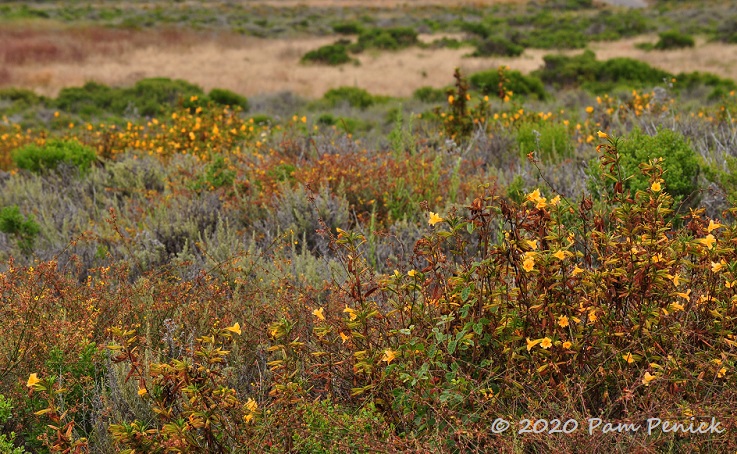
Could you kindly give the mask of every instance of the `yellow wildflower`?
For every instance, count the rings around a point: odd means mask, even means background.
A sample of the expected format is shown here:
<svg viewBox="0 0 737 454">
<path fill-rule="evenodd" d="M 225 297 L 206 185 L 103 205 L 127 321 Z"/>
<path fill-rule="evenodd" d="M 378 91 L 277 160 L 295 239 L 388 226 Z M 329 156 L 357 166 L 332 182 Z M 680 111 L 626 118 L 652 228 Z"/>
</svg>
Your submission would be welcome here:
<svg viewBox="0 0 737 454">
<path fill-rule="evenodd" d="M 542 342 L 542 339 L 532 340 L 531 340 L 528 338 L 526 338 L 527 350 L 528 352 L 536 345 Z"/>
<path fill-rule="evenodd" d="M 534 250 L 538 248 L 537 240 L 526 240 L 526 244 L 532 249 Z"/>
<path fill-rule="evenodd" d="M 141 397 L 147 394 L 147 390 L 144 388 L 139 388 L 137 392 L 138 396 L 142 396 Z"/>
<path fill-rule="evenodd" d="M 542 339 L 540 345 L 543 349 L 548 349 L 552 346 L 552 342 L 550 338 L 546 337 Z"/>
<path fill-rule="evenodd" d="M 727 369 L 724 367 L 723 367 L 718 371 L 717 376 L 717 378 L 722 378 L 726 375 Z"/>
<path fill-rule="evenodd" d="M 563 328 L 568 327 L 569 325 L 569 320 L 567 316 L 563 315 L 558 318 L 558 325 Z"/>
<path fill-rule="evenodd" d="M 534 269 L 534 265 L 535 265 L 534 259 L 530 258 L 526 258 L 523 262 L 523 269 L 527 272 L 529 272 Z"/>
<path fill-rule="evenodd" d="M 602 139 L 607 139 L 609 138 L 608 134 L 600 130 L 597 132 L 598 137 Z"/>
<path fill-rule="evenodd" d="M 569 341 L 565 341 L 562 345 L 563 348 L 566 349 L 570 349 L 572 347 L 572 343 Z"/>
<path fill-rule="evenodd" d="M 416 273 L 416 270 L 413 269 L 407 272 L 408 276 L 413 277 L 415 277 Z"/>
<path fill-rule="evenodd" d="M 325 320 L 324 312 L 324 308 L 320 307 L 319 309 L 316 309 L 312 311 L 312 314 L 318 318 L 320 320 Z"/>
<path fill-rule="evenodd" d="M 716 223 L 712 220 L 710 220 L 707 228 L 707 232 L 710 233 L 714 230 L 719 228 L 723 227 L 723 225 L 718 223 Z"/>
<path fill-rule="evenodd" d="M 595 311 L 591 311 L 590 313 L 589 311 L 588 318 L 591 323 L 597 322 L 596 321 L 598 320 L 598 316 L 596 315 Z"/>
<path fill-rule="evenodd" d="M 673 312 L 683 311 L 684 310 L 684 306 L 676 302 L 674 302 L 669 305 L 669 306 Z"/>
<path fill-rule="evenodd" d="M 239 323 L 235 323 L 235 324 L 229 327 L 225 328 L 225 330 L 232 332 L 236 334 L 241 335 L 242 333 Z"/>
<path fill-rule="evenodd" d="M 38 378 L 37 373 L 31 373 L 28 379 L 26 386 L 30 388 L 42 381 Z"/>
<path fill-rule="evenodd" d="M 391 363 L 396 357 L 397 356 L 397 352 L 390 349 L 385 349 L 384 352 L 383 356 L 381 361 L 388 362 L 386 363 Z"/>
<path fill-rule="evenodd" d="M 576 276 L 584 271 L 583 269 L 577 266 L 574 266 L 572 273 L 573 276 Z"/>
<path fill-rule="evenodd" d="M 339 334 L 341 338 L 343 344 L 344 343 L 349 339 L 349 336 L 348 336 L 341 331 Z"/>
<path fill-rule="evenodd" d="M 711 262 L 711 271 L 715 273 L 719 272 L 725 265 L 727 263 L 722 260 L 721 262 Z"/>
<path fill-rule="evenodd" d="M 590 114 L 594 112 L 594 107 L 592 106 L 587 106 L 585 109 L 586 113 Z"/>
<path fill-rule="evenodd" d="M 453 95 L 449 95 L 448 98 L 448 103 L 452 105 L 454 102 L 454 97 Z"/>
<path fill-rule="evenodd" d="M 430 212 L 429 223 L 432 226 L 436 225 L 436 224 L 444 221 L 444 219 L 437 214 L 433 212 Z"/>
<path fill-rule="evenodd" d="M 677 287 L 679 285 L 680 279 L 679 275 L 677 274 L 672 277 L 672 281 L 674 285 L 675 286 Z"/>
<path fill-rule="evenodd" d="M 705 246 L 709 249 L 713 249 L 716 242 L 716 238 L 711 234 L 708 234 L 705 238 L 701 239 L 698 239 L 697 242 Z"/>
<path fill-rule="evenodd" d="M 628 354 L 623 355 L 623 359 L 629 364 L 631 364 L 634 362 L 634 358 L 632 354 L 630 353 L 626 353 Z"/>
<path fill-rule="evenodd" d="M 650 382 L 651 382 L 657 378 L 655 375 L 651 375 L 649 372 L 645 372 L 645 374 L 642 381 L 645 386 L 649 386 Z"/>
<path fill-rule="evenodd" d="M 347 307 L 343 310 L 343 312 L 348 314 L 351 321 L 355 320 L 357 317 L 357 313 L 354 309 Z"/>
<path fill-rule="evenodd" d="M 562 250 L 558 250 L 557 252 L 552 255 L 560 260 L 564 260 L 570 252 Z"/>
<path fill-rule="evenodd" d="M 659 182 L 657 182 L 657 181 L 653 183 L 650 188 L 653 192 L 659 192 L 663 189 L 662 188 Z"/>
</svg>

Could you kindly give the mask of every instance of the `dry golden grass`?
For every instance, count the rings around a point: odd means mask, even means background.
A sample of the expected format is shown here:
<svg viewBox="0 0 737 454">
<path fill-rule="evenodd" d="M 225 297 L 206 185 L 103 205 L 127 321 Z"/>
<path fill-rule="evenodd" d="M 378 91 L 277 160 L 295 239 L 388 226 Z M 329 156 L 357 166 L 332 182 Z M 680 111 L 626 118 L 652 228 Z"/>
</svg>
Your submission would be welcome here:
<svg viewBox="0 0 737 454">
<path fill-rule="evenodd" d="M 269 40 L 230 34 L 207 34 L 169 30 L 142 31 L 116 30 L 94 27 L 71 29 L 58 26 L 35 27 L 27 25 L 0 30 L 0 41 L 5 43 L 0 52 L 0 62 L 4 63 L 0 75 L 0 86 L 17 86 L 30 88 L 43 95 L 55 95 L 63 87 L 81 85 L 91 80 L 111 85 L 127 85 L 145 77 L 181 78 L 201 85 L 204 89 L 226 88 L 248 96 L 286 90 L 308 97 L 320 97 L 328 89 L 346 85 L 364 88 L 377 95 L 408 96 L 420 86 L 441 87 L 452 83 L 451 76 L 456 66 L 467 73 L 507 65 L 526 74 L 541 66 L 543 56 L 550 51 L 527 49 L 520 58 L 463 58 L 472 49 L 408 49 L 397 52 L 367 52 L 358 56 L 360 64 L 330 67 L 299 64 L 301 56 L 308 51 L 335 41 L 334 37 L 301 38 L 297 40 L 273 39 Z M 617 42 L 593 43 L 591 47 L 601 59 L 623 56 L 637 58 L 671 72 L 699 70 L 737 79 L 737 47 L 698 41 L 696 48 L 661 52 L 646 52 L 636 48 L 634 44 L 656 37 L 641 37 Z M 422 40 L 429 41 L 439 36 L 421 36 Z"/>
</svg>

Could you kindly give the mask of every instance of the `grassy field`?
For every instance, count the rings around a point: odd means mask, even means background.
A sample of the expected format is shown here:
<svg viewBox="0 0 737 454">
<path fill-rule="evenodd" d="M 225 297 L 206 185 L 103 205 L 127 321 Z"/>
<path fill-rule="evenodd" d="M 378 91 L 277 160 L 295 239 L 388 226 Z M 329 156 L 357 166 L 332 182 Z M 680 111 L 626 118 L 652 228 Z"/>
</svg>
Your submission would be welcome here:
<svg viewBox="0 0 737 454">
<path fill-rule="evenodd" d="M 737 248 L 737 81 L 737 10 L 728 2 L 650 2 L 648 9 L 621 9 L 583 0 L 536 2 L 378 2 L 273 0 L 243 3 L 183 2 L 4 2 L 0 9 L 0 250 L 0 453 L 480 452 L 734 452 L 737 448 Z"/>
</svg>

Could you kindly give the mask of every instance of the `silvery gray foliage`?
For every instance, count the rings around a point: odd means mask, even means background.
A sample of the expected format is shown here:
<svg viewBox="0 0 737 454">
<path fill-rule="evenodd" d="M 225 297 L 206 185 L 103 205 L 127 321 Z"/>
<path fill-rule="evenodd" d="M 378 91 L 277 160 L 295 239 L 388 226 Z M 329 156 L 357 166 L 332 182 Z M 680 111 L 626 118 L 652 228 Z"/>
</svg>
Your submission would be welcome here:
<svg viewBox="0 0 737 454">
<path fill-rule="evenodd" d="M 307 189 L 302 183 L 293 188 L 283 184 L 279 195 L 275 197 L 273 205 L 275 209 L 267 214 L 266 218 L 256 222 L 254 227 L 263 235 L 266 245 L 282 233 L 292 231 L 295 238 L 305 238 L 309 250 L 314 254 L 325 256 L 329 254 L 329 240 L 318 234 L 317 230 L 321 228 L 319 222 L 321 218 L 332 231 L 337 227 L 345 228 L 348 224 L 350 219 L 349 204 L 345 198 L 331 193 L 328 187 L 324 186 L 315 192 Z"/>
</svg>

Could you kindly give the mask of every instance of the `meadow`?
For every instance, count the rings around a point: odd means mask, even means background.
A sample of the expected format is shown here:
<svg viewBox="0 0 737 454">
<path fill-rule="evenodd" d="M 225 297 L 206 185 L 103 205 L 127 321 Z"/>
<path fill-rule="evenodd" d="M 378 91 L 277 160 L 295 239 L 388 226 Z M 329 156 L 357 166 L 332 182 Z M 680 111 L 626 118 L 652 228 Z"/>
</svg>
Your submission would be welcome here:
<svg viewBox="0 0 737 454">
<path fill-rule="evenodd" d="M 582 0 L 489 2 L 345 4 L 272 0 L 250 4 L 201 2 L 4 2 L 0 12 L 0 92 L 0 453 L 481 452 L 735 452 L 737 448 L 737 176 L 737 75 L 728 56 L 737 52 L 737 10 L 727 2 L 653 2 L 645 9 L 618 8 Z M 254 59 L 243 63 L 243 46 L 255 50 L 262 46 L 302 74 L 275 81 Z M 164 55 L 185 55 L 162 72 L 155 66 Z M 224 68 L 229 58 L 241 75 L 237 82 Z M 328 74 L 308 87 L 295 80 Z M 85 80 L 70 80 L 75 67 Z"/>
</svg>

